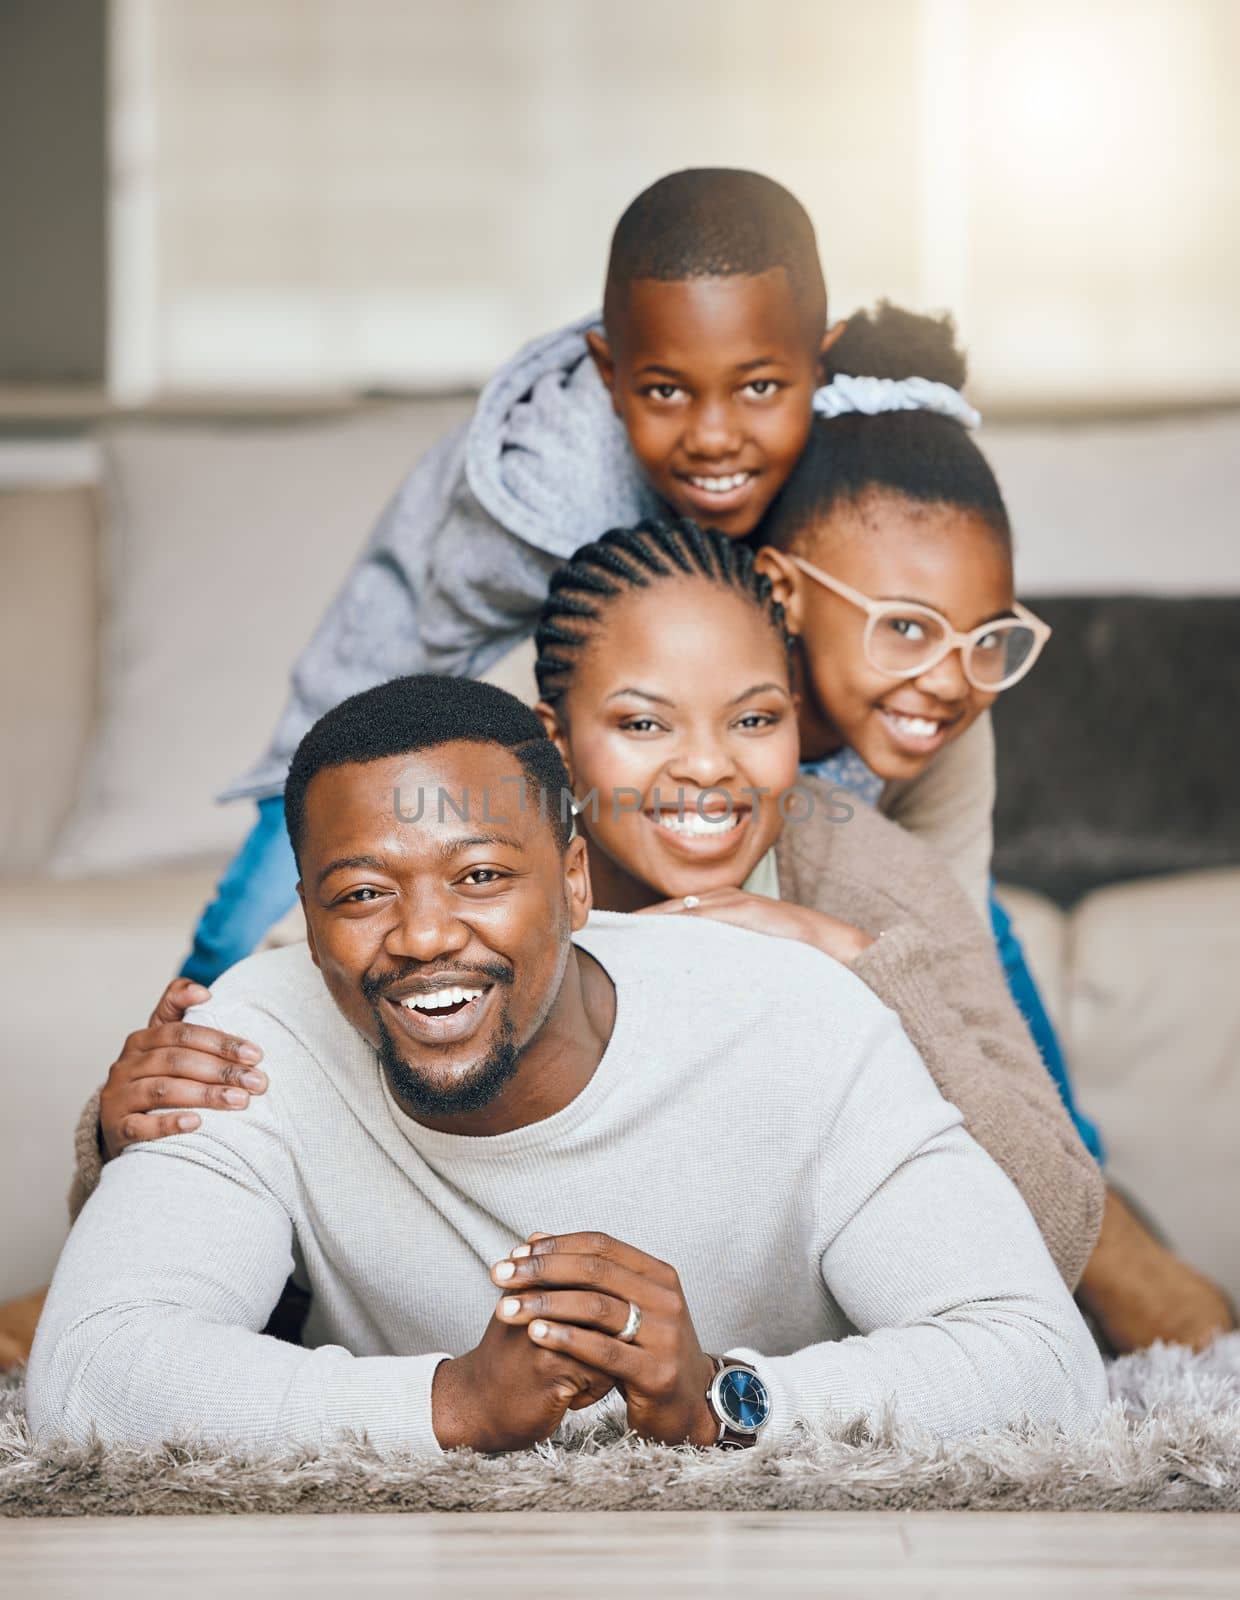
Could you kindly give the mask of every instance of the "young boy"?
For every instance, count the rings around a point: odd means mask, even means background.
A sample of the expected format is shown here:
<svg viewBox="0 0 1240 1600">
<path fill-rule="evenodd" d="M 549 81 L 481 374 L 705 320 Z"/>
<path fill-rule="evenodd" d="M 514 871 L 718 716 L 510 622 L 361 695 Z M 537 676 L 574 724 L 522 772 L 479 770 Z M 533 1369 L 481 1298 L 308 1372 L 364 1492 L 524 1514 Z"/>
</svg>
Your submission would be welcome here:
<svg viewBox="0 0 1240 1600">
<path fill-rule="evenodd" d="M 260 818 L 199 924 L 184 974 L 206 985 L 250 951 L 293 903 L 296 875 L 285 831 L 281 794 L 291 753 L 308 727 L 345 697 L 396 675 L 426 671 L 479 677 L 532 631 L 553 570 L 586 540 L 668 508 L 738 538 L 751 533 L 792 470 L 808 435 L 823 356 L 844 326 L 828 331 L 826 291 L 811 219 L 790 192 L 759 174 L 727 169 L 692 169 L 662 178 L 635 199 L 617 224 L 609 257 L 602 322 L 591 316 L 527 346 L 483 389 L 472 420 L 433 449 L 407 477 L 293 671 L 290 696 L 266 755 L 221 797 L 257 799 Z M 884 809 L 917 831 L 919 818 L 959 875 L 976 877 L 981 911 L 989 862 L 994 753 L 988 722 L 911 794 L 893 793 Z"/>
</svg>

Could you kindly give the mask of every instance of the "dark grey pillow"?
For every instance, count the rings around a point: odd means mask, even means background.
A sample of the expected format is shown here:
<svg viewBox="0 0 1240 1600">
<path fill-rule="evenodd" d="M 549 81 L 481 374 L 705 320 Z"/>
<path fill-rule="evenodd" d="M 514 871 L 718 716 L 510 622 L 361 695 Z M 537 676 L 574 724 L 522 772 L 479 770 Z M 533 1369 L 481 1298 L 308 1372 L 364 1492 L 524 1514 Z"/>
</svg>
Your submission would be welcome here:
<svg viewBox="0 0 1240 1600">
<path fill-rule="evenodd" d="M 1240 597 L 1170 599 L 1135 597 L 1073 597 L 1030 602 L 1055 631 L 1030 678 L 998 697 L 993 714 L 997 743 L 996 877 L 1038 889 L 1065 905 L 1106 883 L 1154 874 L 1240 864 Z"/>
</svg>

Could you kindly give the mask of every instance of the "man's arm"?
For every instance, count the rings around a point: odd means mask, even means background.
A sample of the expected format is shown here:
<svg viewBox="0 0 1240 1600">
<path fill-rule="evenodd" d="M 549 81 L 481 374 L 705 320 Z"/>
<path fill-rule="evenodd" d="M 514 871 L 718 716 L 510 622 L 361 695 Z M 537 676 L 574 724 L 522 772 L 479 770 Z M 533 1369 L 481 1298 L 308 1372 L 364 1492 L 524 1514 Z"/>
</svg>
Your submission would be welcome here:
<svg viewBox="0 0 1240 1600">
<path fill-rule="evenodd" d="M 375 1443 L 438 1452 L 431 1420 L 431 1382 L 443 1355 L 356 1358 L 338 1346 L 301 1350 L 261 1334 L 292 1267 L 294 1184 L 291 1165 L 267 1103 L 256 1103 L 244 1118 L 207 1111 L 201 1132 L 132 1148 L 111 1164 L 69 1237 L 52 1285 L 31 1356 L 27 1390 L 31 1423 L 40 1438 L 64 1434 L 82 1443 L 95 1433 L 106 1443 L 149 1444 L 180 1435 L 262 1445 L 319 1444 L 342 1429 L 365 1431 Z"/>
<path fill-rule="evenodd" d="M 1065 1284 L 1074 1289 L 1099 1236 L 1105 1187 L 1098 1165 L 1084 1148 L 1004 982 L 991 938 L 961 899 L 958 915 L 950 915 L 947 895 L 941 893 L 938 932 L 907 919 L 893 926 L 855 961 L 853 970 L 897 1015 L 943 1096 L 963 1114 L 968 1131 L 1012 1180 L 1032 1213 Z M 956 890 L 948 878 L 942 888 Z"/>
<path fill-rule="evenodd" d="M 798 1424 L 823 1424 L 886 1411 L 942 1437 L 965 1435 L 1030 1419 L 1076 1429 L 1091 1423 L 1107 1398 L 1099 1355 L 1013 1183 L 960 1126 L 959 1112 L 940 1096 L 894 1017 L 873 1008 L 873 1024 L 842 1105 L 823 1109 L 824 1129 L 806 1106 L 805 1129 L 789 1130 L 789 1141 L 808 1140 L 818 1163 L 819 1215 L 809 1243 L 828 1293 L 859 1336 L 819 1343 L 777 1358 L 747 1347 L 717 1352 L 752 1363 L 766 1381 L 773 1403 L 768 1435 L 779 1440 Z M 669 1442 L 704 1442 L 715 1434 L 703 1403 L 709 1362 L 703 1355 L 675 1267 L 602 1233 L 533 1236 L 492 1270 L 493 1281 L 505 1292 L 498 1315 L 527 1330 L 530 1339 L 611 1377 L 625 1392 L 629 1424 L 642 1436 Z M 779 1327 L 781 1281 L 766 1283 L 772 1336 Z M 633 1343 L 620 1340 L 636 1306 L 641 1314 Z"/>
<path fill-rule="evenodd" d="M 1090 1424 L 1106 1401 L 1106 1384 L 1098 1352 L 1025 1206 L 1010 1180 L 959 1125 L 959 1115 L 940 1095 L 893 1017 L 882 1024 L 821 1151 L 822 1279 L 829 1294 L 860 1335 L 770 1359 L 755 1351 L 732 1351 L 755 1363 L 774 1395 L 773 1425 L 879 1415 L 889 1405 L 904 1420 L 947 1438 L 1000 1427 L 1027 1417 L 1076 1429 Z"/>
</svg>

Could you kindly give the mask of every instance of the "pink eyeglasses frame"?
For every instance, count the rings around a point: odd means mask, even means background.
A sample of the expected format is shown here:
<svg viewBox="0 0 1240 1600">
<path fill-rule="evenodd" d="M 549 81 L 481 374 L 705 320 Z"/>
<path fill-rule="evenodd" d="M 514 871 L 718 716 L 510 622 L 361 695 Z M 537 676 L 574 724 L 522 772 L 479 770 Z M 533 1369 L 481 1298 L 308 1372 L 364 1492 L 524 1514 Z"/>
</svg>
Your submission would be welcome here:
<svg viewBox="0 0 1240 1600">
<path fill-rule="evenodd" d="M 933 608 L 916 602 L 874 600 L 798 556 L 790 554 L 789 558 L 806 576 L 868 614 L 862 645 L 867 661 L 877 671 L 896 680 L 912 679 L 930 671 L 955 650 L 960 650 L 962 669 L 968 682 L 985 693 L 998 693 L 1024 679 L 1035 664 L 1053 631 L 1050 626 L 1018 602 L 1014 603 L 1012 618 L 1000 618 L 963 633 L 953 628 L 947 618 Z M 931 619 L 943 629 L 944 637 L 925 662 L 904 671 L 894 672 L 875 663 L 870 648 L 873 634 L 881 618 L 892 613 L 903 615 L 921 614 Z M 1034 634 L 1033 646 L 1018 670 L 997 684 L 982 682 L 973 676 L 970 666 L 970 653 L 982 636 L 1004 628 L 1004 624 L 1020 623 Z"/>
</svg>

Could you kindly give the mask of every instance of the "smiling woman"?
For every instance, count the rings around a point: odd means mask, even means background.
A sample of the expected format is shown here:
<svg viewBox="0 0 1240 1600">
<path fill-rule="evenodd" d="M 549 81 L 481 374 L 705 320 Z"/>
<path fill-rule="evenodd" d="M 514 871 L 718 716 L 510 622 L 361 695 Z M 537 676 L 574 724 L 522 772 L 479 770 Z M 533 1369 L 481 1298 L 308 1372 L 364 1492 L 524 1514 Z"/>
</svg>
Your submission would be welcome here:
<svg viewBox="0 0 1240 1600">
<path fill-rule="evenodd" d="M 579 817 L 588 845 L 595 904 L 604 909 L 721 920 L 760 934 L 811 944 L 844 964 L 897 1012 L 944 1094 L 962 1109 L 970 1129 L 1020 1187 L 1067 1279 L 1074 1282 L 1094 1242 L 1101 1203 L 1101 1180 L 1074 1134 L 1001 977 L 987 930 L 932 850 L 895 824 L 798 773 L 799 741 L 784 614 L 747 546 L 682 522 L 617 530 L 581 550 L 555 577 L 536 637 L 541 720 L 565 759 L 577 796 L 632 795 L 632 806 L 584 805 Z M 799 792 L 810 804 L 793 809 L 787 799 Z"/>
<path fill-rule="evenodd" d="M 637 804 L 591 806 L 584 821 L 592 843 L 591 869 L 598 903 L 608 909 L 637 910 L 659 898 L 740 885 L 770 850 L 782 826 L 780 798 L 797 783 L 798 737 L 782 614 L 747 550 L 684 523 L 618 531 L 583 549 L 555 578 L 537 635 L 542 721 L 567 762 L 578 795 L 631 793 Z M 605 629 L 592 628 L 606 605 Z"/>
</svg>

